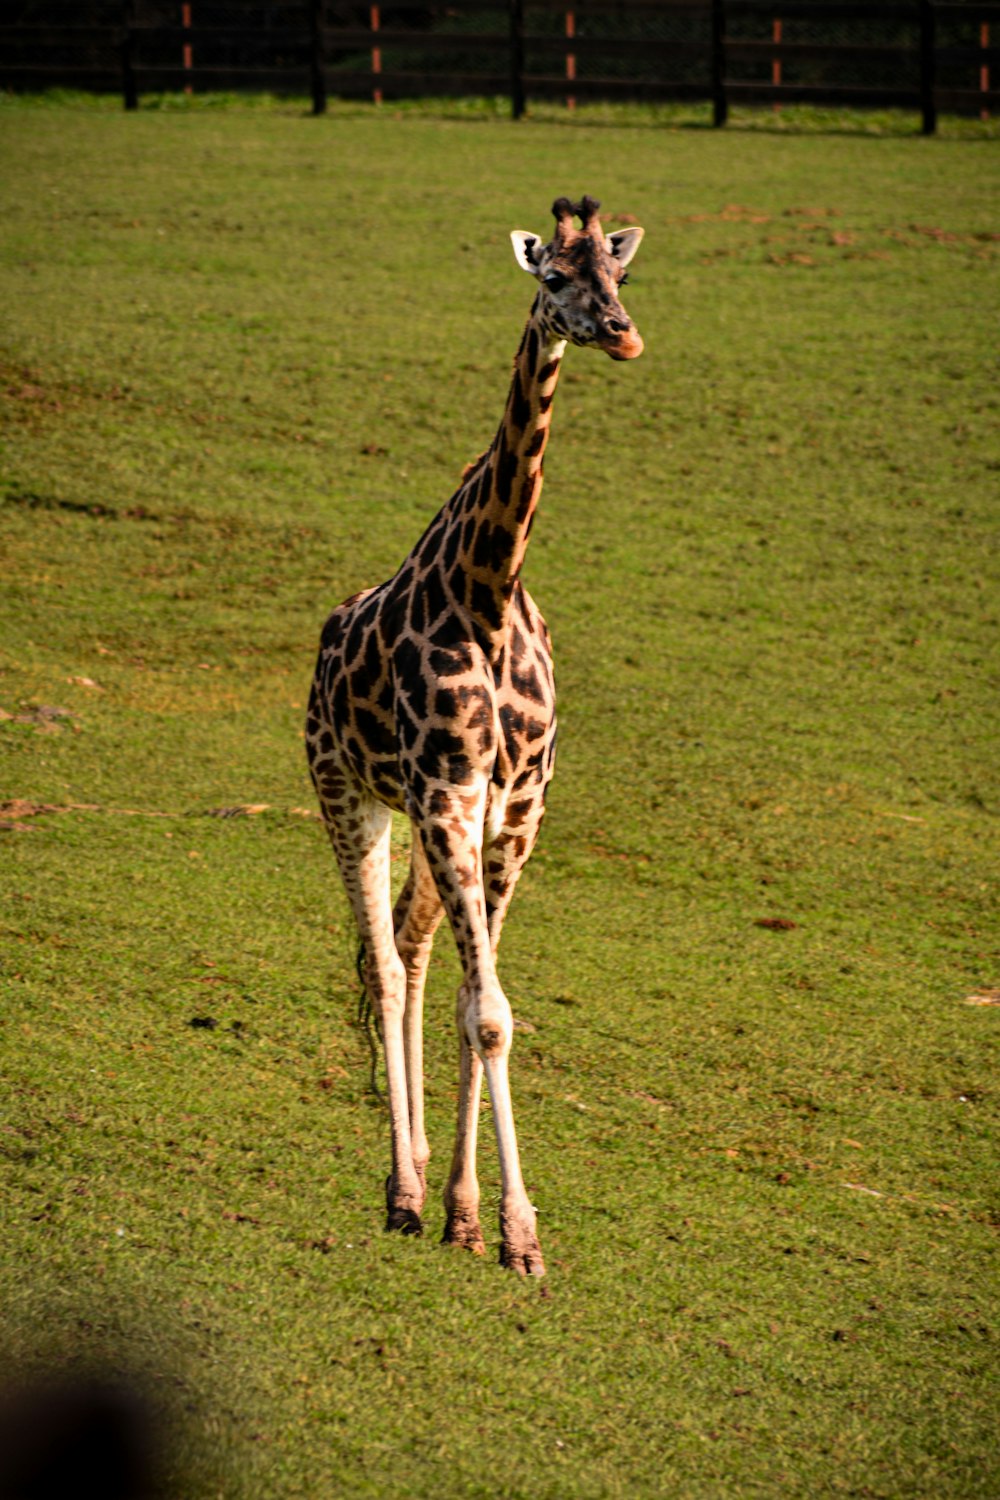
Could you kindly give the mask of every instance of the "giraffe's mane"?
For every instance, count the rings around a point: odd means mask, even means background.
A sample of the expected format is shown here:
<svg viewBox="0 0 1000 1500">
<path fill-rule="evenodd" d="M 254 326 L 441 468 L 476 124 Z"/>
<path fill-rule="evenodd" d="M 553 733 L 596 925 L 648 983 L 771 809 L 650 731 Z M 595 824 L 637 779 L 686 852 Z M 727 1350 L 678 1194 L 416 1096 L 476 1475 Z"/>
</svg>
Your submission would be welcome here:
<svg viewBox="0 0 1000 1500">
<path fill-rule="evenodd" d="M 476 472 L 489 455 L 491 448 L 487 447 L 477 457 L 465 465 L 461 473 L 460 480 L 463 482 L 472 474 Z"/>
</svg>

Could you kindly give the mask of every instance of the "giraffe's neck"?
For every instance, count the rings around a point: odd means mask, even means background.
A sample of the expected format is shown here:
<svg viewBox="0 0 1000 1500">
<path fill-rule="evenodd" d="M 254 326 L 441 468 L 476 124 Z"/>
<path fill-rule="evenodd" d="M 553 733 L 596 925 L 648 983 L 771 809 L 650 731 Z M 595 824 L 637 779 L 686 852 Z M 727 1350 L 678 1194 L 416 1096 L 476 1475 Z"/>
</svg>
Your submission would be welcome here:
<svg viewBox="0 0 1000 1500">
<path fill-rule="evenodd" d="M 497 642 L 502 640 L 509 601 L 522 564 L 543 481 L 543 457 L 549 434 L 552 403 L 566 341 L 545 328 L 533 307 L 515 359 L 512 381 L 503 417 L 491 447 L 471 468 L 442 514 L 447 538 L 443 552 L 448 560 L 447 582 L 455 600 L 466 608 L 482 631 Z"/>
</svg>

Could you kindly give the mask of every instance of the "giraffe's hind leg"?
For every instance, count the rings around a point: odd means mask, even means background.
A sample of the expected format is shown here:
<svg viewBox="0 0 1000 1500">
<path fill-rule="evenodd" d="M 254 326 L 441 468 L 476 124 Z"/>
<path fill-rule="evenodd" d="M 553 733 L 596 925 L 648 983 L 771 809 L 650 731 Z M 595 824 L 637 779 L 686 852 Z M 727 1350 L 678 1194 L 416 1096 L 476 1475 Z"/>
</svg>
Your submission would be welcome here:
<svg viewBox="0 0 1000 1500">
<path fill-rule="evenodd" d="M 447 1219 L 442 1242 L 463 1247 L 477 1254 L 485 1254 L 485 1244 L 479 1217 L 480 1192 L 476 1171 L 476 1152 L 483 1068 L 480 1058 L 472 1049 L 464 1030 L 465 995 L 463 986 L 459 992 L 457 1023 L 459 1035 L 459 1092 L 456 1136 L 451 1170 L 445 1193 Z"/>
<path fill-rule="evenodd" d="M 412 842 L 410 871 L 393 913 L 395 945 L 406 972 L 406 1005 L 404 1019 L 404 1048 L 413 1164 L 420 1184 L 422 1206 L 426 1183 L 426 1167 L 430 1153 L 424 1126 L 423 1070 L 423 1004 L 425 980 L 435 932 L 443 914 L 443 908 L 419 838 L 415 835 Z"/>
<path fill-rule="evenodd" d="M 407 998 L 404 1031 L 413 1159 L 422 1188 L 425 1184 L 425 1170 L 429 1155 L 423 1120 L 422 1013 L 425 978 L 435 931 L 445 911 L 416 828 L 411 849 L 411 869 L 394 911 L 396 946 L 407 973 Z M 478 1215 L 479 1190 L 475 1175 L 475 1145 L 483 1066 L 463 1035 L 461 1041 L 458 1139 L 446 1200 L 447 1220 L 442 1242 L 460 1245 L 479 1254 L 485 1253 L 485 1245 Z M 471 1175 L 467 1169 L 471 1144 Z"/>
<path fill-rule="evenodd" d="M 407 984 L 406 970 L 395 947 L 389 871 L 391 812 L 351 778 L 327 767 L 316 781 L 322 812 L 364 947 L 364 979 L 368 995 L 380 1021 L 385 1055 L 392 1145 L 392 1171 L 387 1184 L 387 1228 L 418 1235 L 422 1228 L 419 1215 L 423 1199 L 423 1187 L 413 1161 L 404 1043 L 404 1020 Z"/>
</svg>

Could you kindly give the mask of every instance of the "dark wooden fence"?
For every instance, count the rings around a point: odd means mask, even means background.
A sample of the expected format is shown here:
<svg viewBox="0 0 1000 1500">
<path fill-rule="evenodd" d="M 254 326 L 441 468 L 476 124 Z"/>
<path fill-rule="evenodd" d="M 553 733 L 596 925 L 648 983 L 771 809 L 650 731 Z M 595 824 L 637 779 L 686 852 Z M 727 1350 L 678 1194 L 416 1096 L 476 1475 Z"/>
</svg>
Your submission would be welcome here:
<svg viewBox="0 0 1000 1500">
<path fill-rule="evenodd" d="M 69 87 L 122 92 L 126 108 L 135 108 L 142 92 L 261 89 L 312 96 L 314 112 L 323 112 L 328 95 L 386 100 L 408 96 L 507 96 L 517 118 L 531 99 L 582 100 L 712 100 L 715 125 L 724 125 L 732 103 L 847 105 L 918 110 L 926 133 L 934 132 L 938 110 L 987 115 L 1000 109 L 1000 4 L 995 0 L 685 0 L 453 0 L 445 6 L 414 0 L 351 4 L 333 0 L 291 0 L 237 4 L 230 0 L 6 0 L 0 19 L 0 86 L 15 89 Z"/>
</svg>

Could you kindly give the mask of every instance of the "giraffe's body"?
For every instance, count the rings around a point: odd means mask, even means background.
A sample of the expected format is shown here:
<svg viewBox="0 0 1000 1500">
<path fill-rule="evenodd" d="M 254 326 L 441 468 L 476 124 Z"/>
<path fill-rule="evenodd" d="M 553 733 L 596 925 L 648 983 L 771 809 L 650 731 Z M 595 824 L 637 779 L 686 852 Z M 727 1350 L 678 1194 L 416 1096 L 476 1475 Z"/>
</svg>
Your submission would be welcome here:
<svg viewBox="0 0 1000 1500">
<path fill-rule="evenodd" d="M 618 301 L 617 286 L 643 231 L 627 230 L 605 239 L 593 200 L 556 202 L 557 234 L 549 247 L 520 231 L 513 236 L 519 263 L 543 281 L 518 350 L 503 420 L 492 445 L 474 464 L 392 579 L 345 601 L 324 627 L 309 708 L 307 746 L 313 780 L 365 947 L 365 984 L 382 1025 L 394 1156 L 387 1192 L 389 1227 L 419 1233 L 428 1148 L 423 1125 L 421 1020 L 424 981 L 435 929 L 446 909 L 465 975 L 459 990 L 460 1091 L 457 1139 L 446 1196 L 446 1240 L 482 1251 L 474 1152 L 482 1074 L 489 1084 L 502 1173 L 502 1262 L 522 1271 L 544 1274 L 534 1215 L 521 1180 L 507 1074 L 513 1017 L 496 975 L 495 952 L 513 887 L 537 837 L 554 760 L 556 722 L 549 631 L 518 577 L 540 492 L 553 395 L 566 342 L 598 343 L 616 358 L 634 358 L 643 344 Z M 388 841 L 391 809 L 407 813 L 413 826 L 410 875 L 393 910 L 389 890 Z M 584 219 L 582 231 L 572 227 L 573 212 Z"/>
</svg>

